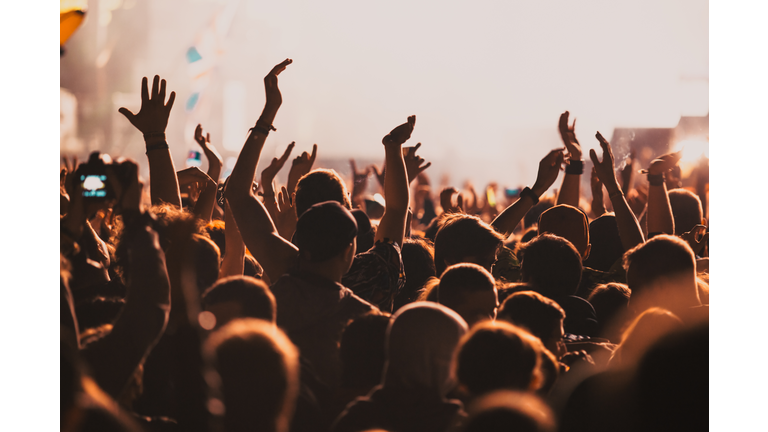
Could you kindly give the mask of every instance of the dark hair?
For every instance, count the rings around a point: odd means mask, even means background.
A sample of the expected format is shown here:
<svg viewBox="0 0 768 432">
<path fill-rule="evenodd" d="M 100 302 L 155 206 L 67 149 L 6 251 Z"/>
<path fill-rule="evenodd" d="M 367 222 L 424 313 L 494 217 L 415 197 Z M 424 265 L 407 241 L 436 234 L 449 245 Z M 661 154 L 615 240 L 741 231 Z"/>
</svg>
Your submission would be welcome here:
<svg viewBox="0 0 768 432">
<path fill-rule="evenodd" d="M 335 257 L 344 252 L 349 245 L 355 241 L 358 230 L 356 220 L 350 211 L 335 201 L 327 201 L 311 205 L 298 219 L 292 241 L 299 249 L 299 253 L 302 258 L 314 262 L 321 262 Z"/>
<path fill-rule="evenodd" d="M 486 321 L 476 325 L 462 339 L 457 350 L 455 365 L 457 378 L 473 395 L 480 395 L 494 390 L 507 389 L 528 391 L 537 389 L 541 382 L 540 366 L 541 362 L 540 353 L 544 348 L 539 339 L 522 329 L 504 321 Z"/>
<path fill-rule="evenodd" d="M 437 294 L 438 302 L 454 310 L 459 306 L 464 303 L 467 293 L 482 291 L 495 291 L 495 282 L 493 277 L 488 271 L 476 264 L 468 263 L 454 264 L 446 270 L 442 275 L 437 290 Z"/>
<path fill-rule="evenodd" d="M 581 274 L 583 269 L 581 257 L 573 245 L 567 239 L 550 234 L 542 234 L 521 247 L 522 254 L 521 273 L 523 282 L 530 282 L 540 294 L 553 299 L 573 294 L 577 291 L 581 278 Z"/>
<path fill-rule="evenodd" d="M 206 225 L 206 230 L 211 239 L 219 248 L 222 258 L 225 254 L 226 241 L 225 234 L 225 222 L 221 220 L 213 220 Z"/>
<path fill-rule="evenodd" d="M 220 267 L 221 258 L 219 249 L 216 245 L 210 238 L 196 234 L 191 237 L 195 247 L 194 261 L 194 267 L 197 280 L 197 288 L 201 294 L 218 280 Z"/>
<path fill-rule="evenodd" d="M 204 351 L 207 361 L 215 368 L 220 378 L 220 388 L 226 410 L 224 423 L 226 430 L 243 430 L 248 429 L 287 432 L 294 408 L 299 386 L 299 364 L 298 351 L 282 331 L 271 323 L 257 319 L 247 318 L 235 320 L 213 333 L 205 343 Z"/>
<path fill-rule="evenodd" d="M 295 195 L 295 204 L 296 212 L 299 217 L 311 206 L 318 203 L 328 201 L 335 201 L 341 204 L 347 209 L 351 209 L 351 204 L 349 200 L 347 189 L 345 184 L 336 171 L 331 169 L 316 169 L 300 178 L 296 186 Z"/>
<path fill-rule="evenodd" d="M 603 271 L 609 271 L 612 266 L 623 257 L 624 249 L 620 239 L 618 227 L 614 214 L 605 214 L 589 223 L 589 230 L 590 242 L 592 244 L 589 257 L 583 263 L 584 266 Z"/>
<path fill-rule="evenodd" d="M 554 415 L 548 405 L 532 394 L 525 392 L 499 390 L 483 396 L 472 403 L 469 407 L 469 418 L 461 432 L 555 432 L 557 429 Z"/>
<path fill-rule="evenodd" d="M 590 243 L 588 217 L 582 209 L 565 204 L 559 204 L 547 210 L 540 215 L 538 223 L 538 234 L 550 233 L 564 238 L 570 242 L 581 255 L 585 253 Z"/>
<path fill-rule="evenodd" d="M 533 291 L 520 291 L 512 294 L 505 299 L 499 310 L 497 319 L 501 319 L 526 329 L 541 340 L 544 345 L 548 346 L 553 334 L 560 329 L 561 322 L 565 317 L 565 313 L 561 306 L 553 300 Z"/>
<path fill-rule="evenodd" d="M 548 195 L 541 198 L 539 202 L 530 209 L 525 215 L 523 219 L 523 223 L 525 230 L 537 224 L 539 218 L 542 213 L 555 205 L 555 199 L 554 195 Z"/>
<path fill-rule="evenodd" d="M 342 335 L 340 343 L 340 358 L 342 366 L 342 387 L 364 387 L 369 389 L 381 383 L 385 359 L 385 348 L 386 332 L 390 318 L 388 314 L 384 315 L 373 313 L 367 313 L 356 318 L 347 325 Z"/>
<path fill-rule="evenodd" d="M 206 309 L 213 305 L 225 302 L 236 302 L 242 307 L 242 318 L 256 318 L 272 322 L 276 322 L 276 303 L 275 298 L 271 291 L 262 280 L 247 276 L 231 276 L 220 280 L 203 293 L 202 300 Z"/>
<path fill-rule="evenodd" d="M 393 311 L 407 304 L 417 300 L 428 279 L 436 276 L 436 271 L 434 261 L 434 248 L 432 242 L 426 239 L 418 237 L 412 237 L 405 240 L 401 252 L 406 279 L 404 287 L 395 297 Z"/>
<path fill-rule="evenodd" d="M 631 290 L 623 283 L 610 283 L 599 285 L 591 292 L 587 300 L 591 303 L 595 310 L 598 321 L 598 334 L 614 342 L 618 342 L 621 334 L 617 331 L 622 327 L 622 323 L 617 323 L 613 320 L 620 319 L 627 311 L 631 294 Z"/>
<path fill-rule="evenodd" d="M 673 215 L 675 227 L 674 234 L 678 236 L 690 231 L 695 226 L 702 223 L 703 211 L 701 200 L 697 195 L 685 189 L 679 188 L 668 191 L 668 196 Z"/>
<path fill-rule="evenodd" d="M 677 237 L 666 235 L 658 235 L 626 252 L 624 256 L 624 267 L 627 272 L 627 283 L 634 295 L 638 294 L 638 290 L 650 284 L 660 276 L 675 276 L 688 271 L 695 280 L 695 257 L 689 245 L 684 241 Z"/>
<path fill-rule="evenodd" d="M 447 217 L 444 224 L 438 231 L 434 242 L 436 274 L 441 275 L 449 264 L 456 264 L 468 257 L 484 257 L 493 253 L 503 244 L 504 236 L 498 232 L 492 227 L 475 216 L 458 213 Z"/>
</svg>

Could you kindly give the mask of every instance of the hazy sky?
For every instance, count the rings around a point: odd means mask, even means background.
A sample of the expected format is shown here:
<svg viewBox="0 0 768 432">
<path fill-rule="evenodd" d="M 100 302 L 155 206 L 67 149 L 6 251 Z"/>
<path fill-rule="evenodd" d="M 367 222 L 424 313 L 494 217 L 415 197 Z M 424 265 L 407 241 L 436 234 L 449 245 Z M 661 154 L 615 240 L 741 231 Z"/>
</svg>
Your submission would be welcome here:
<svg viewBox="0 0 768 432">
<path fill-rule="evenodd" d="M 578 119 L 576 132 L 585 147 L 597 146 L 593 135 L 599 128 L 608 138 L 614 127 L 674 127 L 681 115 L 705 115 L 708 111 L 708 2 L 696 0 L 626 2 L 608 1 L 475 1 L 471 2 L 432 1 L 240 1 L 229 36 L 221 45 L 214 77 L 219 87 L 244 88 L 243 108 L 223 122 L 221 111 L 202 110 L 189 114 L 175 107 L 173 121 L 185 123 L 185 133 L 191 139 L 191 124 L 201 122 L 224 137 L 229 146 L 238 144 L 263 107 L 262 76 L 276 63 L 289 56 L 295 61 L 279 78 L 285 101 L 275 122 L 279 130 L 270 136 L 265 153 L 270 157 L 294 139 L 300 151 L 319 143 L 321 157 L 342 158 L 347 156 L 381 158 L 380 138 L 412 113 L 418 117 L 411 144 L 423 142 L 421 155 L 435 162 L 429 171 L 436 176 L 447 170 L 467 170 L 481 184 L 493 177 L 508 183 L 533 183 L 537 161 L 549 150 L 560 145 L 556 127 L 559 114 L 567 109 Z M 176 88 L 183 103 L 192 91 L 183 56 L 189 46 L 199 42 L 213 16 L 235 0 L 157 0 L 152 3 L 152 45 L 147 60 L 136 65 L 136 76 L 158 74 L 169 77 L 170 88 Z M 102 0 L 112 7 L 128 7 L 138 0 Z"/>
</svg>

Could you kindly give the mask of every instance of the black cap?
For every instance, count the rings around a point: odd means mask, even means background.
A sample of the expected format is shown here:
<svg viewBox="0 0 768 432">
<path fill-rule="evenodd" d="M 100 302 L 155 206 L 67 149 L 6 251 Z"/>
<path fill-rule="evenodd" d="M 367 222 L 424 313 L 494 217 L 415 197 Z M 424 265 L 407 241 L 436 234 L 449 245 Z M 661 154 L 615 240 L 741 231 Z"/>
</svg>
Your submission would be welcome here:
<svg viewBox="0 0 768 432">
<path fill-rule="evenodd" d="M 356 238 L 358 229 L 355 218 L 351 212 L 335 201 L 327 201 L 313 205 L 300 216 L 298 220 L 292 242 L 298 247 L 301 254 L 306 260 L 317 262 L 327 260 L 339 254 Z"/>
</svg>

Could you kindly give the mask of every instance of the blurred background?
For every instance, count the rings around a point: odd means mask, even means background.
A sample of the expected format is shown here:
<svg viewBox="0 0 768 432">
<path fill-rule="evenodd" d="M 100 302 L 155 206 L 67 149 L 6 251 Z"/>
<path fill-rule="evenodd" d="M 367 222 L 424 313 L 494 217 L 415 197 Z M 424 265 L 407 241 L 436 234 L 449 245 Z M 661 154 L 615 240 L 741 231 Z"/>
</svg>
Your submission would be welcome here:
<svg viewBox="0 0 768 432">
<path fill-rule="evenodd" d="M 418 119 L 410 144 L 423 143 L 419 153 L 433 164 L 426 172 L 436 183 L 460 187 L 468 180 L 481 187 L 493 180 L 510 189 L 534 183 L 538 161 L 552 148 L 562 147 L 557 128 L 559 115 L 567 109 L 576 120 L 576 135 L 585 151 L 599 147 L 594 132 L 599 130 L 612 142 L 618 165 L 633 147 L 643 168 L 654 156 L 684 147 L 683 176 L 701 156 L 709 153 L 709 2 L 697 0 L 626 2 L 600 1 L 474 1 L 393 1 L 372 3 L 347 0 L 266 2 L 257 0 L 61 0 L 63 41 L 66 25 L 82 20 L 63 45 L 60 63 L 61 111 L 61 153 L 83 156 L 95 150 L 134 158 L 142 164 L 144 177 L 148 176 L 142 136 L 117 110 L 122 106 L 138 111 L 142 76 L 160 75 L 177 94 L 167 133 L 177 169 L 185 167 L 188 150 L 198 149 L 193 139 L 194 126 L 201 123 L 225 159 L 224 176 L 229 174 L 248 131 L 264 108 L 263 75 L 286 57 L 295 61 L 279 78 L 284 101 L 266 145 L 262 160 L 281 154 L 288 142 L 297 141 L 293 157 L 319 144 L 317 166 L 330 167 L 350 177 L 349 158 L 354 157 L 360 165 L 384 162 L 380 138 L 413 113 Z M 287 168 L 278 179 L 284 182 Z"/>
</svg>

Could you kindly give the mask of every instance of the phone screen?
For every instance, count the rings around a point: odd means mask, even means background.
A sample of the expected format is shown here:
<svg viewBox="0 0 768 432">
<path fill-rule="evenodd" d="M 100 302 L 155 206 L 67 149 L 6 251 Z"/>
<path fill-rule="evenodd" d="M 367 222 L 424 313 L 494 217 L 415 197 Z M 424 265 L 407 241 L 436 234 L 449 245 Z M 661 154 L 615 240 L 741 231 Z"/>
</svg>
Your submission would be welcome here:
<svg viewBox="0 0 768 432">
<path fill-rule="evenodd" d="M 107 185 L 106 183 L 107 179 L 106 175 L 81 175 L 80 177 L 83 193 L 83 197 L 96 198 L 104 198 L 107 194 Z"/>
</svg>

